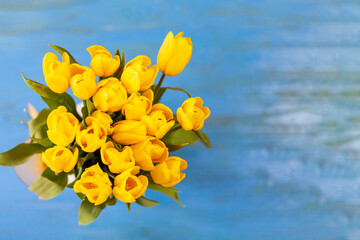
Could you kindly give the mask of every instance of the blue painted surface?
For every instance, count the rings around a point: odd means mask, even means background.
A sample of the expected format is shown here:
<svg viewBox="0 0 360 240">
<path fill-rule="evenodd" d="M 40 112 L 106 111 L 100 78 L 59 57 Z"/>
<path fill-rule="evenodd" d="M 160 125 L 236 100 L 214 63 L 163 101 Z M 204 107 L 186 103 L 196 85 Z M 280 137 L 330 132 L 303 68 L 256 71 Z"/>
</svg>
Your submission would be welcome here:
<svg viewBox="0 0 360 240">
<path fill-rule="evenodd" d="M 43 55 L 51 49 L 46 44 L 51 43 L 68 48 L 80 63 L 87 63 L 91 60 L 85 48 L 94 44 L 100 44 L 114 51 L 118 48 L 124 49 L 127 60 L 141 54 L 148 55 L 155 63 L 157 52 L 168 30 L 175 32 L 183 31 L 192 38 L 194 45 L 193 57 L 183 73 L 178 76 L 166 79 L 165 85 L 187 88 L 194 96 L 201 96 L 213 112 L 204 129 L 213 140 L 214 149 L 210 151 L 197 144 L 179 152 L 179 156 L 188 160 L 187 178 L 178 186 L 183 192 L 180 197 L 187 207 L 182 209 L 170 199 L 149 191 L 148 196 L 161 202 L 160 206 L 150 209 L 134 206 L 130 214 L 121 205 L 104 210 L 96 222 L 86 227 L 77 226 L 77 212 L 80 202 L 70 189 L 51 201 L 39 201 L 17 178 L 11 168 L 0 167 L 0 239 L 137 239 L 240 239 L 259 240 L 360 239 L 360 137 L 360 6 L 356 0 L 340 1 L 335 0 L 217 1 L 70 1 L 70 0 L 13 1 L 0 1 L 0 74 L 1 78 L 0 111 L 0 150 L 4 151 L 27 138 L 27 131 L 19 122 L 26 117 L 22 111 L 29 101 L 39 108 L 45 105 L 23 82 L 20 75 L 24 71 L 29 78 L 43 82 L 41 64 Z M 186 97 L 180 93 L 165 96 L 164 101 L 175 110 Z"/>
</svg>

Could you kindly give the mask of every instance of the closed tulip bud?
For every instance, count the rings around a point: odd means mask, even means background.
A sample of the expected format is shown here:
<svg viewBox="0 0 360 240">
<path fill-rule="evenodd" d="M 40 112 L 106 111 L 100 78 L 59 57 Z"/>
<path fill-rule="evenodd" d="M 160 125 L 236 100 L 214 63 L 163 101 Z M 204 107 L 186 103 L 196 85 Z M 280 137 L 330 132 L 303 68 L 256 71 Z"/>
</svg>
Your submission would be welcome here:
<svg viewBox="0 0 360 240">
<path fill-rule="evenodd" d="M 105 144 L 107 137 L 107 132 L 104 126 L 98 121 L 93 117 L 90 116 L 85 119 L 87 126 L 85 129 L 81 130 L 80 125 L 78 131 L 76 135 L 76 140 L 77 144 L 81 147 L 83 151 L 88 152 L 93 152 L 100 148 L 103 144 Z"/>
<path fill-rule="evenodd" d="M 80 66 L 79 64 L 74 64 L 70 65 L 71 72 L 73 76 L 70 81 L 71 88 L 75 96 L 83 100 L 87 100 L 88 99 L 94 95 L 97 89 L 96 80 L 97 82 L 96 77 L 92 69 L 89 68 L 84 66 Z"/>
<path fill-rule="evenodd" d="M 99 123 L 103 125 L 103 126 L 107 131 L 107 135 L 111 135 L 113 131 L 113 129 L 112 125 L 113 121 L 111 117 L 106 113 L 99 111 L 101 110 L 95 110 L 91 115 L 91 117 L 94 117 Z"/>
<path fill-rule="evenodd" d="M 114 129 L 112 136 L 113 140 L 117 143 L 121 144 L 122 145 L 129 145 L 138 143 L 147 139 L 147 132 L 146 127 L 142 122 L 133 120 L 123 120 L 118 122 L 113 125 Z"/>
<path fill-rule="evenodd" d="M 127 63 L 125 67 L 121 77 L 121 81 L 125 88 L 126 88 L 127 92 L 131 94 L 138 91 L 144 91 L 150 88 L 153 84 L 157 75 L 159 69 L 157 65 L 154 65 L 150 67 L 151 63 L 151 59 L 146 56 L 138 56 L 133 59 Z"/>
<path fill-rule="evenodd" d="M 114 181 L 114 185 L 113 192 L 114 196 L 119 200 L 126 203 L 130 203 L 135 202 L 137 198 L 141 197 L 145 192 L 147 188 L 148 184 L 148 179 L 145 175 L 136 176 L 139 172 L 140 167 L 136 166 L 127 170 L 115 177 Z"/>
<path fill-rule="evenodd" d="M 47 134 L 50 141 L 57 145 L 62 146 L 66 146 L 73 142 L 77 131 L 79 126 L 79 122 L 77 118 L 71 113 L 67 112 L 67 109 L 63 106 L 59 106 L 58 108 L 52 111 L 49 115 L 47 119 L 47 123 L 48 129 Z"/>
<path fill-rule="evenodd" d="M 95 108 L 104 112 L 110 113 L 119 111 L 127 101 L 127 93 L 125 89 L 117 78 L 112 77 L 101 81 L 98 83 L 98 87 L 97 91 L 93 97 L 93 100 Z"/>
<path fill-rule="evenodd" d="M 75 182 L 74 187 L 74 191 L 77 193 L 83 193 L 92 204 L 93 202 L 95 206 L 104 203 L 108 198 L 112 192 L 112 183 L 111 183 L 107 173 L 104 173 L 97 163 L 97 164 L 85 169 L 81 176 L 79 180 Z"/>
<path fill-rule="evenodd" d="M 157 64 L 161 72 L 169 76 L 173 76 L 178 74 L 183 71 L 183 70 L 189 61 L 191 57 L 192 53 L 192 40 L 188 37 L 183 37 L 183 32 L 178 33 L 175 38 L 171 30 L 167 35 L 163 42 L 158 54 L 157 60 Z"/>
<path fill-rule="evenodd" d="M 152 105 L 154 94 L 152 90 L 148 88 L 148 90 L 141 95 L 141 94 L 137 92 L 132 94 L 128 99 L 127 103 L 126 103 L 122 109 L 122 114 L 125 115 L 126 119 L 129 120 L 140 120 L 142 116 L 146 115 L 150 112 Z"/>
<path fill-rule="evenodd" d="M 144 141 L 130 146 L 131 147 L 133 151 L 133 155 L 137 165 L 142 169 L 148 171 L 154 169 L 154 162 L 160 163 L 165 161 L 167 159 L 168 155 L 169 154 L 168 149 L 163 142 L 153 137 L 149 137 L 148 139 Z"/>
<path fill-rule="evenodd" d="M 203 107 L 203 100 L 199 97 L 195 97 L 197 98 L 189 98 L 183 102 L 182 106 L 177 110 L 177 119 L 180 124 L 184 130 L 192 130 L 196 131 L 201 129 L 202 128 L 204 124 L 204 120 L 209 117 L 210 113 L 210 111 L 208 107 Z"/>
<path fill-rule="evenodd" d="M 115 71 L 119 68 L 120 64 L 120 57 L 116 54 L 113 58 L 112 55 L 108 50 L 103 47 L 98 45 L 94 45 L 86 49 L 90 54 L 92 58 L 90 65 L 91 69 L 94 71 L 97 76 L 102 77 L 106 77 L 110 76 L 115 73 Z"/>
<path fill-rule="evenodd" d="M 55 54 L 49 51 L 43 58 L 43 71 L 46 83 L 52 91 L 58 93 L 62 93 L 66 92 L 70 85 L 71 74 L 70 69 L 70 59 L 68 54 L 65 51 L 62 56 L 62 62 L 60 62 Z"/>
<path fill-rule="evenodd" d="M 179 157 L 171 156 L 172 157 L 168 157 L 166 161 L 161 163 L 157 164 L 154 169 L 150 171 L 151 176 L 154 182 L 161 185 L 165 187 L 171 187 L 175 185 L 181 181 L 185 178 L 185 173 L 181 172 L 181 171 L 186 169 L 187 167 L 187 162 L 183 159 Z"/>
<path fill-rule="evenodd" d="M 154 136 L 159 139 L 161 139 L 172 127 L 175 123 L 173 119 L 173 114 L 170 108 L 162 104 L 154 104 L 150 112 L 149 116 L 142 116 L 141 120 L 147 127 L 147 131 L 148 135 L 153 136 Z"/>
<path fill-rule="evenodd" d="M 46 151 L 42 153 L 42 161 L 53 171 L 57 173 L 63 172 L 70 172 L 75 166 L 77 162 L 78 158 L 78 150 L 76 147 L 72 153 L 68 148 L 61 146 L 56 146 L 46 150 Z"/>
<path fill-rule="evenodd" d="M 112 173 L 120 173 L 126 170 L 135 166 L 135 161 L 133 157 L 133 153 L 131 148 L 128 146 L 126 146 L 120 151 L 115 148 L 113 142 L 109 141 L 101 147 L 100 153 L 102 162 L 106 165 L 108 165 L 109 169 Z"/>
</svg>

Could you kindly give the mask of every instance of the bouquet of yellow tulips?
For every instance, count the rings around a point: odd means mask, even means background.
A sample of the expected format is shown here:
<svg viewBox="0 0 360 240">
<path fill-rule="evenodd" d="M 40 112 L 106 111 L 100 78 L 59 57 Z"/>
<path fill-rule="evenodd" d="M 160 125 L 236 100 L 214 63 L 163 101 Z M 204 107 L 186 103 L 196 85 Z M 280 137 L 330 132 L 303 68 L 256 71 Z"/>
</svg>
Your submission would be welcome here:
<svg viewBox="0 0 360 240">
<path fill-rule="evenodd" d="M 32 118 L 28 123 L 30 138 L 25 142 L 6 152 L 0 154 L 0 166 L 25 166 L 23 172 L 32 171 L 28 164 L 36 155 L 42 168 L 37 180 L 29 185 L 30 190 L 38 195 L 40 199 L 49 199 L 58 195 L 66 188 L 72 188 L 82 201 L 79 211 L 79 224 L 84 225 L 93 222 L 105 207 L 114 205 L 119 201 L 125 203 L 129 212 L 132 202 L 145 207 L 152 207 L 160 203 L 145 197 L 147 189 L 158 191 L 172 198 L 182 205 L 178 196 L 178 190 L 173 187 L 184 179 L 187 162 L 178 156 L 169 156 L 173 152 L 178 150 L 199 140 L 207 147 L 211 147 L 209 139 L 205 133 L 200 130 L 204 124 L 204 120 L 210 116 L 210 108 L 204 107 L 201 97 L 192 97 L 185 89 L 162 86 L 165 76 L 173 76 L 182 72 L 192 56 L 192 43 L 190 38 L 180 33 L 175 36 L 169 31 L 160 49 L 157 58 L 157 65 L 152 65 L 149 57 L 141 55 L 125 63 L 125 55 L 118 50 L 113 56 L 105 47 L 97 45 L 86 48 L 91 56 L 90 67 L 80 65 L 70 53 L 62 47 L 50 45 L 62 58 L 61 62 L 55 53 L 47 52 L 43 59 L 43 70 L 46 86 L 27 78 L 23 75 L 25 83 L 42 98 L 48 107 L 39 113 L 32 107 L 28 109 Z M 159 102 L 163 94 L 169 90 L 183 91 L 188 97 L 177 110 L 175 116 L 170 108 Z M 70 87 L 75 97 L 83 100 L 80 113 L 73 98 L 66 92 Z M 154 84 L 159 71 L 162 73 L 158 84 Z"/>
</svg>

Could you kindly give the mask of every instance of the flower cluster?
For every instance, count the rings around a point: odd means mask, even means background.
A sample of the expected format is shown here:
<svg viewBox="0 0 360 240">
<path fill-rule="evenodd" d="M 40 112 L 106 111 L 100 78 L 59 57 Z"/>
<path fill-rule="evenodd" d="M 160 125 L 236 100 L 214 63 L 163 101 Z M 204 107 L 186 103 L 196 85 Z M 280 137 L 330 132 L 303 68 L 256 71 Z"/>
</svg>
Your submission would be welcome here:
<svg viewBox="0 0 360 240">
<path fill-rule="evenodd" d="M 40 117 L 46 121 L 41 128 L 34 129 L 35 136 L 46 136 L 42 138 L 31 137 L 31 144 L 41 146 L 41 160 L 53 173 L 53 177 L 41 176 L 58 184 L 57 177 L 74 175 L 75 180 L 67 184 L 84 201 L 90 202 L 92 207 L 111 205 L 117 200 L 126 203 L 130 210 L 130 203 L 136 202 L 144 206 L 151 206 L 157 202 L 144 198 L 147 188 L 162 192 L 171 191 L 177 199 L 177 191 L 173 186 L 184 180 L 187 162 L 179 156 L 172 156 L 171 153 L 199 139 L 209 147 L 209 139 L 200 129 L 204 126 L 204 120 L 210 116 L 209 108 L 203 106 L 203 100 L 199 97 L 194 98 L 186 91 L 180 88 L 162 87 L 165 76 L 173 76 L 182 72 L 192 56 L 192 43 L 190 38 L 180 33 L 175 36 L 169 31 L 159 51 L 156 65 L 152 65 L 149 57 L 141 55 L 125 63 L 124 55 L 118 51 L 113 55 L 104 47 L 97 45 L 92 46 L 87 49 L 91 57 L 90 67 L 79 64 L 68 51 L 60 47 L 51 45 L 63 57 L 61 62 L 53 52 L 46 53 L 43 59 L 43 71 L 47 87 L 25 78 L 26 83 L 43 98 L 50 108 L 46 113 L 40 114 L 28 124 L 32 128 L 32 121 L 41 121 Z M 177 110 L 175 116 L 170 108 L 158 101 L 166 90 L 180 90 L 190 95 Z M 84 101 L 81 114 L 77 112 L 72 99 L 66 92 L 70 87 L 74 96 Z M 158 84 L 153 85 L 160 70 L 162 74 Z"/>
</svg>

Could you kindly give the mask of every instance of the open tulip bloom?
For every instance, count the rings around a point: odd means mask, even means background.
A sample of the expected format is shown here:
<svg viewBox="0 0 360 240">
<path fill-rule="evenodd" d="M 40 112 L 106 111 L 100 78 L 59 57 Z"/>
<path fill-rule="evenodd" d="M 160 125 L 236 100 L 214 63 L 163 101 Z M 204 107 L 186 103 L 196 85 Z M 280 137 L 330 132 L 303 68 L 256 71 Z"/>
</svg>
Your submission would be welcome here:
<svg viewBox="0 0 360 240">
<path fill-rule="evenodd" d="M 45 55 L 43 61 L 43 73 L 47 86 L 31 80 L 22 75 L 25 83 L 44 100 L 48 107 L 39 112 L 29 103 L 27 111 L 31 119 L 27 123 L 30 135 L 29 139 L 10 150 L 0 154 L 0 166 L 14 166 L 18 177 L 41 199 L 50 199 L 58 195 L 66 188 L 72 188 L 82 202 L 79 211 L 79 223 L 84 226 L 94 221 L 105 207 L 114 205 L 122 201 L 129 211 L 133 202 L 145 207 L 152 207 L 160 203 L 145 197 L 146 192 L 149 188 L 167 195 L 183 206 L 178 197 L 179 192 L 174 186 L 183 180 L 188 163 L 179 156 L 175 156 L 174 152 L 199 140 L 207 147 L 211 147 L 209 139 L 205 133 L 200 130 L 211 113 L 209 108 L 203 106 L 203 100 L 199 97 L 192 98 L 188 92 L 180 88 L 161 86 L 165 77 L 179 74 L 189 62 L 192 52 L 192 43 L 190 37 L 183 37 L 183 32 L 175 35 L 169 31 L 159 51 L 156 64 L 151 65 L 151 60 L 146 56 L 140 55 L 125 63 L 124 51 L 121 55 L 119 49 L 113 55 L 104 47 L 97 45 L 86 48 L 92 58 L 87 67 L 77 62 L 71 54 L 62 47 L 50 45 L 60 56 L 50 52 Z M 159 101 L 166 90 L 175 90 L 184 92 L 189 96 L 180 104 L 174 115 L 171 109 Z M 80 113 L 72 96 L 65 92 L 70 88 L 75 97 L 83 101 Z M 158 84 L 154 83 L 159 72 L 161 75 Z"/>
</svg>

